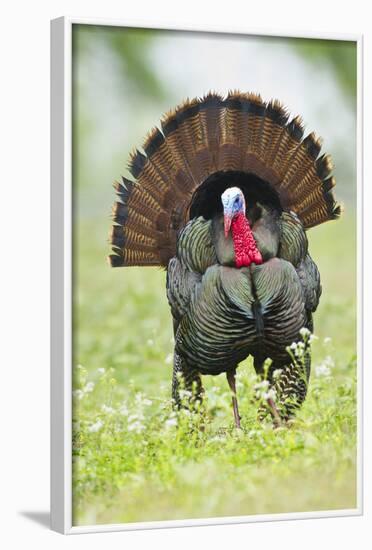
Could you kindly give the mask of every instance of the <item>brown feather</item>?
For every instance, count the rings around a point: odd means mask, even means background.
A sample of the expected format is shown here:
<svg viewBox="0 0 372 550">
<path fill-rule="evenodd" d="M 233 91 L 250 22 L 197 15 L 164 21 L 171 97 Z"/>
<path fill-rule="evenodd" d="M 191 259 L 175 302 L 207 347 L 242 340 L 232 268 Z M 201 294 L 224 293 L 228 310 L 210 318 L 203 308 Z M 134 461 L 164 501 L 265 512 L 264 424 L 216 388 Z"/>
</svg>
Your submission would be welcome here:
<svg viewBox="0 0 372 550">
<path fill-rule="evenodd" d="M 130 157 L 129 168 L 135 181 L 125 180 L 114 184 L 118 199 L 113 208 L 114 225 L 110 237 L 113 252 L 108 259 L 111 265 L 167 265 L 170 258 L 174 255 L 178 230 L 187 222 L 192 197 L 202 183 L 216 172 L 244 172 L 254 174 L 269 184 L 278 194 L 282 208 L 296 212 L 304 226 L 308 228 L 339 216 L 342 208 L 335 201 L 332 190 L 336 182 L 331 175 L 333 167 L 329 155 L 319 156 L 321 145 L 320 140 L 312 133 L 303 140 L 303 125 L 300 116 L 290 120 L 286 109 L 275 99 L 266 104 L 258 94 L 229 91 L 226 99 L 212 91 L 202 98 L 188 99 L 175 109 L 168 112 L 161 120 L 161 129 L 155 128 L 148 133 L 143 146 L 144 153 L 135 149 Z"/>
</svg>

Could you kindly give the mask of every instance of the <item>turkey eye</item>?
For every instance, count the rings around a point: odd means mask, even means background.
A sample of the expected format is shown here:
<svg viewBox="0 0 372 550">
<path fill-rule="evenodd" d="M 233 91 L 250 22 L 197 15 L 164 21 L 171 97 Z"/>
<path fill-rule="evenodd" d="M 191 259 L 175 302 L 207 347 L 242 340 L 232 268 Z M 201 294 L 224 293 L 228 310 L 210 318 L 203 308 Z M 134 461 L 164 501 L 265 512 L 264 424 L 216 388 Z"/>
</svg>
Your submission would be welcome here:
<svg viewBox="0 0 372 550">
<path fill-rule="evenodd" d="M 234 202 L 235 205 L 238 205 L 239 201 L 239 198 L 237 197 Z"/>
</svg>

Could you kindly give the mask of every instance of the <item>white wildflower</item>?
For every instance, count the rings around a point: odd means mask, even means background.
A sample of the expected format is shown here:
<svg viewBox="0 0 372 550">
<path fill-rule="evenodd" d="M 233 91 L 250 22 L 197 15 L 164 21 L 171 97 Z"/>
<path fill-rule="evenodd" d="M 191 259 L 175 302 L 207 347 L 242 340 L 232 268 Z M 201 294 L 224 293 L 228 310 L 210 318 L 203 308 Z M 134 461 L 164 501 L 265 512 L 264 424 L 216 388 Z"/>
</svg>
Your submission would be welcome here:
<svg viewBox="0 0 372 550">
<path fill-rule="evenodd" d="M 103 374 L 105 373 L 105 368 L 102 367 L 97 369 L 98 373 Z"/>
<path fill-rule="evenodd" d="M 273 373 L 273 379 L 275 380 L 279 379 L 283 371 L 283 369 L 275 369 Z"/>
<path fill-rule="evenodd" d="M 144 396 L 144 394 L 140 392 L 138 392 L 135 397 L 135 401 L 137 405 L 141 406 L 143 405 L 148 406 L 152 404 L 152 401 Z"/>
<path fill-rule="evenodd" d="M 334 361 L 332 357 L 328 355 L 324 360 L 323 363 L 327 365 L 329 368 L 333 368 L 335 365 Z"/>
<path fill-rule="evenodd" d="M 333 341 L 332 340 L 330 337 L 325 337 L 323 341 L 324 345 L 328 345 L 329 344 Z"/>
<path fill-rule="evenodd" d="M 143 396 L 144 395 L 140 392 L 137 392 L 135 396 L 135 401 L 137 405 L 142 404 Z"/>
<path fill-rule="evenodd" d="M 309 329 L 305 328 L 307 327 L 302 327 L 299 332 L 302 337 L 302 338 L 306 338 L 307 337 L 311 334 Z"/>
<path fill-rule="evenodd" d="M 192 396 L 192 392 L 188 390 L 180 389 L 179 391 L 179 395 L 181 399 L 186 398 L 188 398 Z"/>
<path fill-rule="evenodd" d="M 270 399 L 275 400 L 276 396 L 276 393 L 274 389 L 272 388 L 267 392 L 263 392 L 261 396 L 262 398 L 262 399 L 266 400 Z"/>
<path fill-rule="evenodd" d="M 144 430 L 145 426 L 138 420 L 136 420 L 136 421 L 128 425 L 128 430 L 130 431 L 134 431 L 135 433 L 139 433 Z"/>
<path fill-rule="evenodd" d="M 321 364 L 316 366 L 315 369 L 315 373 L 317 377 L 325 377 L 330 376 L 331 372 L 331 369 L 335 366 L 333 358 L 330 356 L 326 356 L 326 357 Z"/>
<path fill-rule="evenodd" d="M 265 389 L 269 387 L 269 385 L 270 385 L 268 380 L 262 380 L 262 381 L 256 384 L 255 383 L 254 389 Z"/>
<path fill-rule="evenodd" d="M 102 428 L 104 424 L 103 424 L 102 420 L 98 419 L 96 422 L 89 427 L 88 428 L 88 432 L 92 433 L 96 433 L 97 432 Z"/>
<path fill-rule="evenodd" d="M 166 427 L 170 427 L 177 426 L 177 419 L 175 418 L 170 418 L 165 421 L 165 425 Z"/>
<path fill-rule="evenodd" d="M 165 359 L 165 364 L 171 364 L 173 360 L 173 356 L 172 354 L 168 354 Z"/>
<path fill-rule="evenodd" d="M 102 411 L 108 414 L 111 414 L 115 412 L 113 408 L 104 404 L 103 404 L 101 408 Z"/>
<path fill-rule="evenodd" d="M 120 408 L 119 410 L 120 414 L 124 416 L 128 416 L 129 412 L 127 407 L 126 404 L 123 404 Z"/>
<path fill-rule="evenodd" d="M 312 341 L 318 340 L 318 337 L 316 336 L 317 335 L 311 334 L 309 338 L 309 342 L 310 344 L 314 342 Z"/>
<path fill-rule="evenodd" d="M 276 397 L 276 392 L 274 388 L 271 388 L 267 393 L 267 399 L 271 399 L 275 401 Z"/>
<path fill-rule="evenodd" d="M 315 369 L 315 373 L 317 377 L 326 377 L 330 375 L 331 371 L 329 367 L 325 364 L 323 363 L 321 364 L 316 366 Z"/>
<path fill-rule="evenodd" d="M 154 340 L 152 339 L 148 339 L 147 341 L 147 345 L 151 347 L 154 345 Z"/>
<path fill-rule="evenodd" d="M 84 395 L 84 391 L 80 389 L 77 389 L 72 392 L 74 397 L 75 397 L 80 400 Z"/>
<path fill-rule="evenodd" d="M 297 350 L 297 344 L 298 343 L 294 342 L 288 347 L 292 350 Z"/>
<path fill-rule="evenodd" d="M 83 389 L 83 390 L 85 393 L 89 393 L 92 392 L 95 386 L 94 382 L 91 381 L 87 383 Z"/>
<path fill-rule="evenodd" d="M 210 438 L 209 441 L 212 442 L 219 442 L 225 437 L 224 434 L 218 434 L 215 436 Z"/>
<path fill-rule="evenodd" d="M 275 390 L 271 389 L 269 389 L 270 384 L 268 380 L 264 380 L 254 386 L 254 389 L 256 393 L 256 398 L 266 400 L 270 398 L 275 399 Z"/>
</svg>

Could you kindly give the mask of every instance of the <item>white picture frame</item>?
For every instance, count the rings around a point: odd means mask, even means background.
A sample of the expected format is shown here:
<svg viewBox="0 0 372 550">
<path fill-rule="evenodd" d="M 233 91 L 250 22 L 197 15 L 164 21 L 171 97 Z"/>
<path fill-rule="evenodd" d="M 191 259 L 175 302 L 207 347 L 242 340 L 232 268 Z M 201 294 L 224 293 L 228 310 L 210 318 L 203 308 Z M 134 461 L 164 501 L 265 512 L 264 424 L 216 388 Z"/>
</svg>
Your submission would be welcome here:
<svg viewBox="0 0 372 550">
<path fill-rule="evenodd" d="M 242 28 L 238 34 L 255 34 L 267 36 L 297 37 L 355 41 L 357 46 L 357 196 L 358 226 L 357 230 L 358 246 L 357 254 L 358 306 L 357 326 L 358 340 L 358 486 L 357 508 L 353 509 L 267 515 L 261 515 L 185 520 L 159 521 L 138 523 L 72 526 L 72 448 L 71 443 L 72 403 L 72 191 L 71 115 L 72 91 L 71 71 L 72 67 L 71 46 L 72 26 L 76 24 L 169 29 L 173 30 L 230 33 L 237 29 L 219 28 L 205 28 L 151 24 L 140 22 L 128 25 L 126 21 L 84 18 L 62 17 L 51 21 L 51 119 L 51 264 L 51 528 L 65 534 L 204 525 L 301 519 L 358 515 L 362 514 L 363 485 L 362 472 L 363 447 L 362 440 L 362 385 L 363 381 L 362 332 L 363 313 L 362 302 L 362 138 L 362 55 L 363 41 L 361 35 L 279 33 L 274 31 L 263 32 L 250 28 Z"/>
</svg>

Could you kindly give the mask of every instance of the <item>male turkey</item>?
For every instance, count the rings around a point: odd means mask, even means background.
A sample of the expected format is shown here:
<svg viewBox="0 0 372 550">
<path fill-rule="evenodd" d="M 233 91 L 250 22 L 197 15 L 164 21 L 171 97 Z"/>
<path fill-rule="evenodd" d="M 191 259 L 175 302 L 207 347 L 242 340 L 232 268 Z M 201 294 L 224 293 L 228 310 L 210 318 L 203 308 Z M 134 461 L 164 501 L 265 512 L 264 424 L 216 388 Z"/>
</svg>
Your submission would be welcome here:
<svg viewBox="0 0 372 550">
<path fill-rule="evenodd" d="M 234 92 L 224 98 L 215 93 L 185 102 L 163 117 L 161 129 L 153 128 L 143 146 L 144 154 L 138 151 L 132 154 L 129 168 L 135 181 L 124 179 L 115 185 L 119 200 L 113 207 L 114 223 L 111 234 L 112 253 L 109 257 L 111 266 L 164 266 L 167 270 L 167 295 L 173 318 L 175 342 L 172 391 L 175 403 L 181 405 L 180 386 L 192 391 L 192 399 L 202 399 L 201 375 L 226 373 L 232 393 L 235 424 L 240 427 L 235 385 L 235 372 L 239 363 L 249 355 L 253 356 L 255 371 L 263 376 L 265 359 L 270 358 L 272 362 L 265 376 L 276 391 L 276 399 L 268 398 L 268 408 L 276 423 L 289 418 L 305 399 L 310 371 L 310 354 L 305 352 L 304 361 L 295 361 L 285 348 L 301 340 L 300 331 L 304 327 L 313 332 L 312 313 L 316 310 L 321 292 L 319 272 L 309 253 L 305 230 L 339 216 L 340 208 L 333 196 L 334 178 L 329 175 L 333 167 L 329 156 L 320 155 L 321 141 L 312 133 L 303 139 L 303 126 L 299 116 L 290 120 L 287 112 L 276 99 L 266 103 L 257 94 Z M 278 381 L 274 374 L 279 368 L 282 373 Z"/>
</svg>

